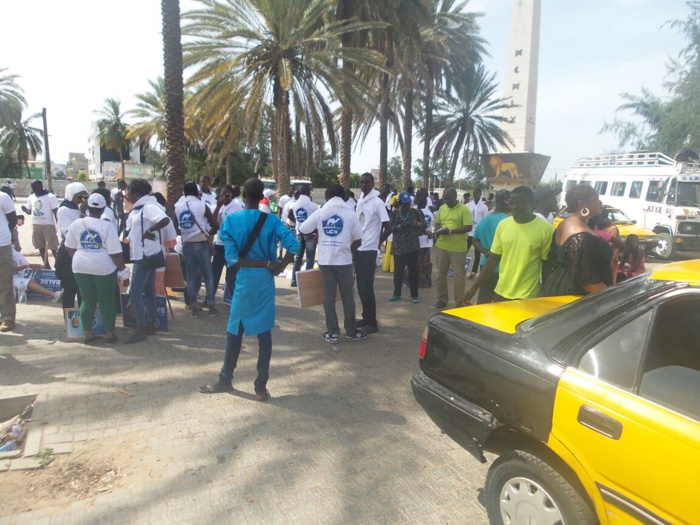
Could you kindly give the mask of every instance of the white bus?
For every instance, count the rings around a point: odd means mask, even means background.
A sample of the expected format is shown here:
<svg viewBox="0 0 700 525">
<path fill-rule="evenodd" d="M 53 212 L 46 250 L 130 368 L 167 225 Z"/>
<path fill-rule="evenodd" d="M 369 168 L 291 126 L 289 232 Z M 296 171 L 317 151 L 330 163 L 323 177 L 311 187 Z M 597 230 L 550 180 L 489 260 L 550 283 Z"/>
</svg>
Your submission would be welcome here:
<svg viewBox="0 0 700 525">
<path fill-rule="evenodd" d="M 590 184 L 595 188 L 604 204 L 617 207 L 643 227 L 653 231 L 659 235 L 659 244 L 655 252 L 661 258 L 668 259 L 677 251 L 700 250 L 700 163 L 679 163 L 662 153 L 642 152 L 580 158 L 566 176 L 565 192 L 577 183 Z"/>
</svg>

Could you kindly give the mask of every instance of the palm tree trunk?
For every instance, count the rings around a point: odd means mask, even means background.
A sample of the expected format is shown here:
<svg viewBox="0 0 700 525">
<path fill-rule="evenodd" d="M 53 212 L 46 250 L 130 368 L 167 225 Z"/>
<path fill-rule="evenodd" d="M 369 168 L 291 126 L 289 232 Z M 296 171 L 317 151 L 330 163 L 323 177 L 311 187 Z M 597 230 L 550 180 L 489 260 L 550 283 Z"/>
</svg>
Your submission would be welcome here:
<svg viewBox="0 0 700 525">
<path fill-rule="evenodd" d="M 339 183 L 345 188 L 349 188 L 350 176 L 351 149 L 352 145 L 352 112 L 348 109 L 342 109 L 341 122 L 341 142 Z"/>
<path fill-rule="evenodd" d="M 306 155 L 305 178 L 310 180 L 311 176 L 311 172 L 313 168 L 314 162 L 314 147 L 313 136 L 311 126 L 307 119 L 305 123 L 306 129 Z"/>
<path fill-rule="evenodd" d="M 232 182 L 232 155 L 231 151 L 227 151 L 226 156 L 226 184 L 231 186 Z"/>
<path fill-rule="evenodd" d="M 430 83 L 426 88 L 425 115 L 425 129 L 423 139 L 422 179 L 422 185 L 425 189 L 429 188 L 430 174 L 430 154 L 432 137 L 431 134 L 431 129 L 433 121 L 433 111 L 434 107 L 433 92 L 433 87 Z"/>
<path fill-rule="evenodd" d="M 410 85 L 405 94 L 404 103 L 404 115 L 403 128 L 404 142 L 402 150 L 403 170 L 403 188 L 405 192 L 412 184 L 411 178 L 412 150 L 412 137 L 413 115 L 413 110 L 414 92 Z"/>
<path fill-rule="evenodd" d="M 454 178 L 458 161 L 466 135 L 466 131 L 463 129 L 460 131 L 452 151 L 452 155 L 448 177 L 447 185 L 452 185 L 454 181 Z"/>
<path fill-rule="evenodd" d="M 273 102 L 275 110 L 273 136 L 277 138 L 273 146 L 273 171 L 276 163 L 276 176 L 277 190 L 278 194 L 283 195 L 287 193 L 290 179 L 289 175 L 290 163 L 291 137 L 289 126 L 289 103 L 288 94 L 282 87 L 278 79 L 275 82 L 275 93 Z"/>
<path fill-rule="evenodd" d="M 28 164 L 28 160 L 25 156 L 25 161 L 24 163 L 26 168 L 27 174 L 27 178 L 30 179 L 31 179 L 31 172 Z M 20 172 L 21 174 L 21 169 Z"/>
<path fill-rule="evenodd" d="M 388 181 L 388 130 L 389 108 L 389 99 L 388 95 L 389 87 L 389 74 L 383 74 L 382 77 L 380 119 L 379 117 L 380 150 L 379 181 L 378 186 L 381 192 Z"/>
<path fill-rule="evenodd" d="M 301 122 L 297 117 L 295 120 L 296 157 L 295 160 L 295 177 L 301 177 L 303 170 L 304 157 L 303 152 L 303 144 L 301 134 Z"/>
<path fill-rule="evenodd" d="M 185 181 L 185 151 L 183 95 L 183 68 L 179 0 L 161 0 L 162 21 L 165 100 L 165 143 L 168 204 L 168 214 L 173 215 L 176 197 L 180 195 Z"/>
</svg>

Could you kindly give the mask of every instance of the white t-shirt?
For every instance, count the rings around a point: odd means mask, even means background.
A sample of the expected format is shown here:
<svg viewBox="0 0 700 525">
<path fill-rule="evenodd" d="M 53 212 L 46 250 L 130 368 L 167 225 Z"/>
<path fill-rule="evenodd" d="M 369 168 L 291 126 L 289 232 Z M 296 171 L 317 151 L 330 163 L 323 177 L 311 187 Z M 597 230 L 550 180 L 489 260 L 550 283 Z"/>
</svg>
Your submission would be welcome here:
<svg viewBox="0 0 700 525">
<path fill-rule="evenodd" d="M 78 273 L 101 276 L 109 275 L 117 269 L 116 265 L 112 259 L 110 254 L 122 254 L 122 248 L 118 238 L 117 229 L 108 221 L 98 218 L 87 217 L 73 222 L 69 228 L 65 241 L 65 247 L 76 249 L 72 262 L 73 273 Z"/>
<path fill-rule="evenodd" d="M 216 193 L 210 190 L 210 193 L 206 193 L 202 192 L 200 187 L 201 201 L 205 203 L 209 207 L 211 211 L 215 211 L 217 204 L 217 198 Z"/>
<path fill-rule="evenodd" d="M 318 207 L 307 195 L 300 195 L 296 201 L 292 209 L 293 213 L 296 218 L 296 227 L 297 233 L 300 232 L 300 225 L 307 220 L 308 217 L 318 209 Z"/>
<path fill-rule="evenodd" d="M 74 222 L 80 218 L 81 213 L 79 209 L 77 209 L 65 206 L 60 206 L 57 212 L 57 218 L 62 237 L 65 238 L 69 228 L 72 224 Z"/>
<path fill-rule="evenodd" d="M 27 200 L 27 206 L 32 216 L 32 225 L 55 225 L 53 210 L 57 209 L 59 204 L 56 196 L 50 193 L 48 193 L 39 197 L 32 193 Z"/>
<path fill-rule="evenodd" d="M 120 191 L 121 190 L 117 187 L 114 188 L 110 190 L 110 195 L 113 203 L 116 198 L 117 195 Z"/>
<path fill-rule="evenodd" d="M 127 219 L 127 230 L 129 230 L 129 234 L 128 238 L 130 246 L 132 261 L 142 261 L 144 254 L 147 256 L 152 256 L 162 249 L 162 233 L 159 237 L 159 232 L 155 232 L 155 240 L 143 239 L 143 247 L 142 244 L 142 228 L 144 233 L 150 228 L 165 218 L 167 218 L 163 207 L 159 205 L 154 197 L 149 195 L 143 197 L 137 201 Z"/>
<path fill-rule="evenodd" d="M 293 196 L 285 195 L 283 195 L 279 200 L 278 204 L 277 205 L 277 209 L 282 210 L 283 213 L 283 210 L 287 203 L 294 200 Z"/>
<path fill-rule="evenodd" d="M 375 188 L 366 195 L 363 193 L 360 197 L 357 203 L 356 212 L 363 230 L 362 243 L 358 250 L 361 251 L 377 251 L 379 247 L 379 243 L 382 229 L 382 223 L 389 222 L 389 217 L 384 203 L 379 197 L 379 193 Z"/>
<path fill-rule="evenodd" d="M 13 268 L 29 264 L 22 254 L 16 250 L 13 245 L 12 252 L 13 264 Z M 13 274 L 16 276 L 24 276 L 24 270 L 20 270 L 20 271 Z"/>
<path fill-rule="evenodd" d="M 109 207 L 105 207 L 101 219 L 107 221 L 111 223 L 115 226 L 116 229 L 118 229 L 118 222 L 115 215 L 113 210 Z"/>
<path fill-rule="evenodd" d="M 0 247 L 8 246 L 12 244 L 12 235 L 9 229 L 9 224 L 5 215 L 16 212 L 13 200 L 5 192 L 0 192 Z"/>
<path fill-rule="evenodd" d="M 289 213 L 293 208 L 294 204 L 297 202 L 293 198 L 285 204 L 282 213 L 282 219 L 283 223 L 290 227 L 295 227 L 296 222 L 289 219 Z"/>
<path fill-rule="evenodd" d="M 346 205 L 350 210 L 354 212 L 356 208 L 356 202 L 353 198 L 349 198 L 346 202 L 345 200 Z"/>
<path fill-rule="evenodd" d="M 484 218 L 489 212 L 488 208 L 480 197 L 479 203 L 475 204 L 473 200 L 466 204 L 470 211 L 472 215 L 472 229 L 468 233 L 468 237 L 473 237 L 474 232 L 480 220 Z"/>
<path fill-rule="evenodd" d="M 175 214 L 179 224 L 182 239 L 183 243 L 203 232 L 208 232 L 208 223 L 206 215 L 207 204 L 195 196 L 189 195 L 178 201 L 175 206 Z"/>
<path fill-rule="evenodd" d="M 538 212 L 534 212 L 535 215 L 545 220 L 551 224 L 553 225 L 554 221 L 554 217 L 553 213 L 550 213 L 548 217 L 546 217 L 542 214 Z"/>
<path fill-rule="evenodd" d="M 347 207 L 346 201 L 339 197 L 333 197 L 322 208 L 315 211 L 300 225 L 299 232 L 305 234 L 309 234 L 318 229 L 319 236 L 318 251 L 318 265 L 347 265 L 352 264 L 351 242 L 362 239 L 362 230 L 357 215 Z"/>
<path fill-rule="evenodd" d="M 431 211 L 428 205 L 426 207 L 420 210 L 423 214 L 425 219 L 426 227 L 426 231 L 431 231 L 433 227 L 434 219 L 436 214 Z M 428 237 L 427 235 L 421 235 L 419 238 L 420 248 L 429 248 L 433 246 L 433 239 Z"/>
<path fill-rule="evenodd" d="M 239 200 L 232 200 L 229 204 L 224 207 L 220 208 L 217 220 L 220 228 L 222 226 L 224 221 L 227 216 L 233 213 L 244 210 Z M 218 232 L 214 243 L 218 245 L 223 245 Z"/>
</svg>

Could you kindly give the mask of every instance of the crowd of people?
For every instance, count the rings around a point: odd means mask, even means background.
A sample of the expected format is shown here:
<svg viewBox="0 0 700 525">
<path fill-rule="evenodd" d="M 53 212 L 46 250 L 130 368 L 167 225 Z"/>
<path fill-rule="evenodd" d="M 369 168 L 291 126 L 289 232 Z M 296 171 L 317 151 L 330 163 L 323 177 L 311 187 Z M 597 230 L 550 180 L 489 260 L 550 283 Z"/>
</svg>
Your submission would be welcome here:
<svg viewBox="0 0 700 525">
<path fill-rule="evenodd" d="M 82 183 L 68 183 L 61 203 L 36 180 L 23 211 L 32 217 L 32 243 L 39 251 L 43 264 L 30 266 L 14 245 L 17 217 L 11 195 L 0 191 L 0 331 L 14 330 L 17 287 L 23 287 L 61 302 L 65 309 L 79 305 L 85 344 L 118 342 L 115 327 L 120 291 L 128 286 L 129 303 L 134 310 L 135 328 L 122 343 L 133 344 L 157 334 L 156 293 L 164 294 L 163 279 L 168 252 L 178 253 L 186 285 L 184 291 L 186 307 L 195 319 L 205 309 L 211 317 L 219 314 L 216 302 L 222 273 L 231 298 L 224 363 L 216 381 L 199 389 L 203 393 L 230 392 L 244 334 L 257 336 L 259 342 L 258 373 L 254 386 L 258 401 L 270 397 L 267 388 L 275 312 L 275 281 L 293 261 L 289 285 L 299 287 L 298 272 L 318 268 L 323 288 L 325 327 L 321 337 L 328 343 L 337 344 L 342 336 L 335 304 L 339 294 L 343 310 L 345 340 L 356 341 L 380 331 L 374 282 L 381 255 L 394 274 L 391 302 L 402 301 L 404 285 L 408 288 L 411 303 L 419 303 L 419 289 L 432 286 L 433 253 L 437 280 L 435 308 L 448 307 L 450 277 L 454 307 L 467 306 L 476 295 L 478 304 L 553 295 L 586 295 L 644 271 L 644 250 L 633 235 L 623 244 L 616 229 L 602 213 L 600 198 L 590 185 L 575 186 L 565 195 L 569 215 L 555 231 L 552 223 L 559 191 L 523 186 L 490 194 L 486 200 L 478 187 L 460 201 L 456 189 L 448 186 L 441 197 L 424 189 L 396 192 L 385 186 L 382 192 L 375 189 L 371 173 L 361 175 L 359 199 L 338 184 L 327 189 L 324 203 L 313 202 L 309 185 L 293 188 L 279 199 L 256 178 L 249 179 L 242 188 L 226 185 L 214 189 L 208 176 L 185 184 L 174 204 L 174 215 L 167 215 L 164 198 L 145 180 L 119 181 L 111 192 L 103 185 L 90 194 Z M 48 291 L 22 273 L 25 269 L 51 269 L 50 253 L 62 292 Z M 91 331 L 98 306 L 104 323 L 105 337 Z M 469 250 L 475 253 L 468 290 Z M 354 288 L 359 294 L 361 314 L 356 314 Z"/>
</svg>

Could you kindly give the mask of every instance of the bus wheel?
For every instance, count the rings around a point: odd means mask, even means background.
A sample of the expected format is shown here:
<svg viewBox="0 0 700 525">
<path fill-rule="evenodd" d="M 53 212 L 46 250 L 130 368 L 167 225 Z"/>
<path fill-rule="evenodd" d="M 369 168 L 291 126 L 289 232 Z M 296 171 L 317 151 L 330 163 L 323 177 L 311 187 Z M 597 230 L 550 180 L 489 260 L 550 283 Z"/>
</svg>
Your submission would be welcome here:
<svg viewBox="0 0 700 525">
<path fill-rule="evenodd" d="M 658 234 L 659 240 L 658 244 L 654 251 L 655 256 L 665 260 L 669 260 L 671 258 L 675 255 L 675 247 L 672 236 L 667 233 L 663 232 Z"/>
</svg>

